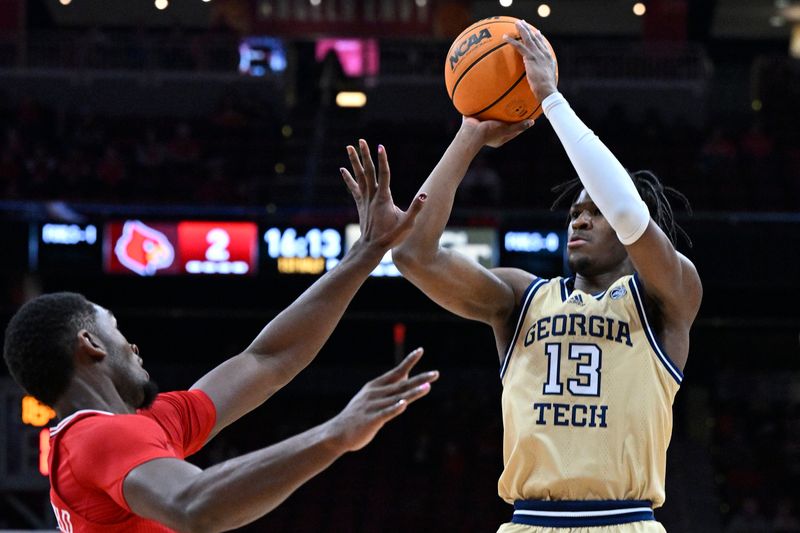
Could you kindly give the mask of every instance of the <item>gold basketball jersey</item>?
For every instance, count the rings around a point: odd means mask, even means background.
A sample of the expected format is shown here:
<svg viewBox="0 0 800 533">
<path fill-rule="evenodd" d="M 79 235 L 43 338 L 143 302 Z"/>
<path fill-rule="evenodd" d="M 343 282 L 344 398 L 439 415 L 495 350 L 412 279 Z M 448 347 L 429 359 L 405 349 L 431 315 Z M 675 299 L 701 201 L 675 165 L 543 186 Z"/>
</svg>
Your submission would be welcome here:
<svg viewBox="0 0 800 533">
<path fill-rule="evenodd" d="M 519 500 L 650 500 L 655 508 L 664 503 L 665 462 L 672 428 L 672 403 L 683 376 L 680 370 L 662 350 L 644 312 L 642 287 L 636 275 L 621 277 L 602 293 L 595 295 L 570 289 L 570 279 L 535 279 L 523 297 L 521 313 L 501 369 L 504 430 L 504 469 L 498 484 L 500 496 L 510 503 Z"/>
</svg>

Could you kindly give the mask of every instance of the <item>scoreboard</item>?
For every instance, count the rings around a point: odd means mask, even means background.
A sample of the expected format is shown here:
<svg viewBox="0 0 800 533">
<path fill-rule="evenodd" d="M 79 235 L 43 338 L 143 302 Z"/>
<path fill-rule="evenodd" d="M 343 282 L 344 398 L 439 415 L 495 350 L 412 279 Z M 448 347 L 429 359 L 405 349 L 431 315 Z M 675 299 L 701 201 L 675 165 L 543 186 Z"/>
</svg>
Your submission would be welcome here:
<svg viewBox="0 0 800 533">
<path fill-rule="evenodd" d="M 104 271 L 111 274 L 133 274 L 141 276 L 186 274 L 191 275 L 223 274 L 238 275 L 256 275 L 258 253 L 256 241 L 257 227 L 255 223 L 249 222 L 184 221 L 178 222 L 146 223 L 138 220 L 108 222 L 103 247 Z"/>
<path fill-rule="evenodd" d="M 566 229 L 550 226 L 549 229 L 546 225 L 537 229 L 521 226 L 510 228 L 503 232 L 504 266 L 519 268 L 543 277 L 553 277 L 562 274 L 568 270 L 566 263 Z"/>
<path fill-rule="evenodd" d="M 46 272 L 54 270 L 90 274 L 100 271 L 102 259 L 101 252 L 102 248 L 101 235 L 102 226 L 95 224 L 74 224 L 48 223 L 32 223 L 29 228 L 28 237 L 28 264 L 30 269 Z"/>
<path fill-rule="evenodd" d="M 493 228 L 476 228 L 472 227 L 466 228 L 452 227 L 444 230 L 440 240 L 440 245 L 445 248 L 452 249 L 488 268 L 495 267 L 499 265 L 496 232 Z M 393 262 L 390 249 L 384 256 L 381 262 L 371 274 L 376 277 L 398 277 L 402 275 Z M 349 250 L 360 236 L 360 228 L 358 224 L 348 224 L 345 229 L 346 248 Z"/>
<path fill-rule="evenodd" d="M 273 227 L 266 228 L 263 234 L 262 241 L 265 248 L 265 263 L 274 262 L 276 272 L 282 274 L 322 274 L 335 266 L 343 256 L 343 243 L 341 231 L 333 228 L 307 227 L 303 228 L 293 227 Z"/>
<path fill-rule="evenodd" d="M 48 222 L 32 222 L 29 229 L 28 262 L 30 270 L 46 273 L 93 276 L 99 274 L 139 277 L 168 276 L 202 277 L 208 276 L 249 277 L 258 276 L 321 275 L 335 267 L 361 235 L 358 223 L 339 226 L 261 224 L 251 221 L 113 219 L 79 224 Z M 440 240 L 440 245 L 458 252 L 487 268 L 501 266 L 518 267 L 542 276 L 559 275 L 564 269 L 565 237 L 563 228 L 540 226 L 535 228 L 518 225 L 505 227 L 485 226 L 447 227 Z M 372 274 L 376 277 L 400 277 L 400 272 L 393 263 L 390 250 Z"/>
</svg>

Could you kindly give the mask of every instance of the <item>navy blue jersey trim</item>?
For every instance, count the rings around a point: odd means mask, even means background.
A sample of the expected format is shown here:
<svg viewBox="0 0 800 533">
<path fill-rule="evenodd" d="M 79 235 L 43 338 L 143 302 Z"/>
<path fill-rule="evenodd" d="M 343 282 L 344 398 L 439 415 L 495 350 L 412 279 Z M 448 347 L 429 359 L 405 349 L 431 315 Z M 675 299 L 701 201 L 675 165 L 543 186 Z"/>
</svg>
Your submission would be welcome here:
<svg viewBox="0 0 800 533">
<path fill-rule="evenodd" d="M 569 291 L 567 287 L 567 284 L 570 279 L 570 277 L 566 277 L 568 278 L 561 278 L 560 280 L 561 294 L 562 302 L 566 302 L 568 298 L 569 294 Z"/>
<path fill-rule="evenodd" d="M 568 285 L 572 279 L 572 276 L 561 279 L 561 292 L 562 302 L 566 302 L 571 292 Z M 591 294 L 597 301 L 601 300 L 607 291 L 607 289 L 595 294 Z"/>
<path fill-rule="evenodd" d="M 500 370 L 500 379 L 502 380 L 507 369 L 512 351 L 520 332 L 522 324 L 527 313 L 530 304 L 539 288 L 548 282 L 550 280 L 543 278 L 536 278 L 530 284 L 523 295 L 523 306 L 518 319 L 514 334 L 509 345 Z"/>
<path fill-rule="evenodd" d="M 679 368 L 669 357 L 658 341 L 658 340 L 651 328 L 646 314 L 644 308 L 644 302 L 642 298 L 643 291 L 637 274 L 634 274 L 629 283 L 633 295 L 633 299 L 643 325 L 646 336 L 656 354 L 664 366 L 680 386 L 683 379 L 683 374 Z"/>
<path fill-rule="evenodd" d="M 597 301 L 601 300 L 606 293 L 607 291 L 607 289 L 599 293 L 592 295 Z"/>
<path fill-rule="evenodd" d="M 595 500 L 565 501 L 525 500 L 515 502 L 512 523 L 551 527 L 587 527 L 628 523 L 632 522 L 654 520 L 651 502 L 646 500 Z"/>
</svg>

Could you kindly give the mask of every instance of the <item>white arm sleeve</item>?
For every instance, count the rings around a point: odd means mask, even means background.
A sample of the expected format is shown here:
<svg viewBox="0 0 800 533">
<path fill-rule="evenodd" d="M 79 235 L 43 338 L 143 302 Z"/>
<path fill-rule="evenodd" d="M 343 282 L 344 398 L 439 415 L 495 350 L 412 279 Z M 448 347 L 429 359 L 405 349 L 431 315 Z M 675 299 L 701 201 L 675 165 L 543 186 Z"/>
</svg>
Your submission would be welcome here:
<svg viewBox="0 0 800 533">
<path fill-rule="evenodd" d="M 640 238 L 649 224 L 650 214 L 627 171 L 605 145 L 578 117 L 561 94 L 557 92 L 548 96 L 542 103 L 544 113 L 552 125 L 588 194 L 616 232 L 619 239 L 625 246 L 631 244 Z"/>
</svg>

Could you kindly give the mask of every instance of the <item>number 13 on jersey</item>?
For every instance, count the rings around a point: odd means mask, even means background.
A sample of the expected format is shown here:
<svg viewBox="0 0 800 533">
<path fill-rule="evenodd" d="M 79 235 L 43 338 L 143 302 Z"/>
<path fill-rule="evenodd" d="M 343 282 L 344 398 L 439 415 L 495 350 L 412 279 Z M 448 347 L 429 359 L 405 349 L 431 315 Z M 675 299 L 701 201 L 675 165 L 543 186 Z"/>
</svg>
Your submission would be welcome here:
<svg viewBox="0 0 800 533">
<path fill-rule="evenodd" d="M 582 397 L 599 397 L 601 384 L 602 350 L 594 343 L 546 343 L 544 353 L 547 360 L 547 376 L 541 392 L 544 397 L 555 396 L 551 402 L 534 402 L 533 407 L 537 425 L 571 426 L 576 427 L 607 427 L 607 406 L 577 401 Z"/>
</svg>

